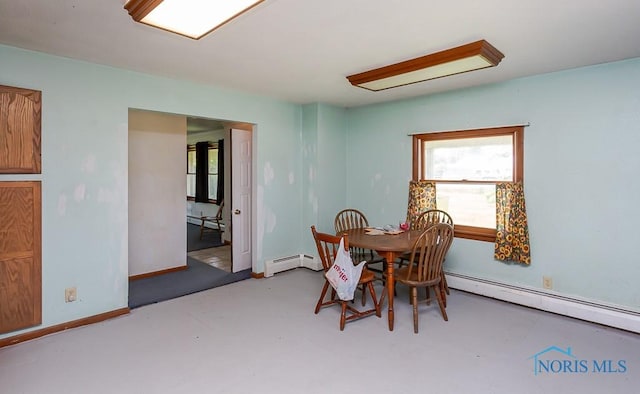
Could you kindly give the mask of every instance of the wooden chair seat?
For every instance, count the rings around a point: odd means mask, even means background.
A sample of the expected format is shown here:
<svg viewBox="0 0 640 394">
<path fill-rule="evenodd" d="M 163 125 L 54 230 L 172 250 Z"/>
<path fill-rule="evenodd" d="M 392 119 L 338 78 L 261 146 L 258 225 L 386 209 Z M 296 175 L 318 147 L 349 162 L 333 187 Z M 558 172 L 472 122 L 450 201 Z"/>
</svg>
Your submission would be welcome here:
<svg viewBox="0 0 640 394">
<path fill-rule="evenodd" d="M 409 266 L 405 266 L 396 270 L 396 278 L 402 277 L 404 281 L 408 284 L 412 284 L 420 283 L 420 282 L 417 271 L 415 270 L 411 271 Z"/>
<path fill-rule="evenodd" d="M 372 271 L 365 267 L 362 272 L 360 279 L 358 283 L 361 284 L 365 284 L 374 280 L 375 280 L 375 275 Z"/>
</svg>

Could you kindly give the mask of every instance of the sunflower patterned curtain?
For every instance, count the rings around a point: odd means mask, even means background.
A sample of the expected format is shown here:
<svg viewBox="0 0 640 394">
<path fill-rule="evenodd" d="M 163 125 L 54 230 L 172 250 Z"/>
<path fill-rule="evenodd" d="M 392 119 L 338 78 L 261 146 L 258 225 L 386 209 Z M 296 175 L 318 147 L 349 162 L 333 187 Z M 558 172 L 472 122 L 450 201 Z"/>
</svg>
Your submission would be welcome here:
<svg viewBox="0 0 640 394">
<path fill-rule="evenodd" d="M 496 184 L 496 220 L 497 238 L 496 236 L 494 259 L 501 261 L 512 261 L 529 265 L 531 261 L 528 228 L 523 187 L 522 181 L 513 183 L 506 182 Z"/>
<path fill-rule="evenodd" d="M 429 209 L 436 209 L 436 187 L 435 182 L 423 180 L 417 181 L 410 181 L 409 186 L 407 217 L 406 219 L 408 223 L 410 223 L 412 228 L 415 220 L 421 213 Z"/>
</svg>

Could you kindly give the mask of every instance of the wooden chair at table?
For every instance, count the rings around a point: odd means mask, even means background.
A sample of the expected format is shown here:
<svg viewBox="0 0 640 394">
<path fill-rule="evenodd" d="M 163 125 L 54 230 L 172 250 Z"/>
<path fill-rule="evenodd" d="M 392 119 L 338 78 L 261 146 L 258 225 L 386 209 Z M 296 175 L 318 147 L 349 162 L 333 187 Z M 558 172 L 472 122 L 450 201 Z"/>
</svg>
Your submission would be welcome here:
<svg viewBox="0 0 640 394">
<path fill-rule="evenodd" d="M 409 259 L 412 263 L 397 270 L 395 278 L 396 282 L 409 286 L 411 291 L 411 303 L 413 308 L 414 332 L 418 334 L 418 310 L 417 287 L 423 287 L 427 289 L 425 301 L 429 304 L 431 300 L 428 289 L 433 288 L 443 319 L 448 322 L 448 317 L 445 309 L 444 296 L 441 286 L 442 278 L 442 265 L 454 237 L 454 231 L 451 225 L 444 223 L 438 223 L 427 228 L 414 243 Z"/>
<path fill-rule="evenodd" d="M 315 314 L 318 314 L 321 308 L 327 306 L 335 304 L 341 305 L 340 331 L 344 330 L 346 322 L 374 314 L 381 318 L 380 308 L 373 285 L 374 278 L 374 274 L 365 267 L 362 271 L 358 286 L 363 285 L 367 287 L 371 296 L 374 308 L 362 311 L 356 309 L 349 304 L 349 301 L 345 301 L 338 298 L 335 291 L 325 277 L 324 284 L 319 298 L 315 308 Z M 340 241 L 342 237 L 324 233 L 317 232 L 315 226 L 311 226 L 311 229 L 323 267 L 325 273 L 331 268 L 339 247 Z M 345 234 L 344 239 L 344 247 L 348 251 L 348 238 Z M 330 287 L 331 287 L 331 292 L 328 302 L 325 298 Z M 347 317 L 347 312 L 351 313 Z"/>
<path fill-rule="evenodd" d="M 336 234 L 352 229 L 369 227 L 368 221 L 364 214 L 359 210 L 350 208 L 339 211 L 334 220 L 334 227 Z M 372 271 L 379 273 L 381 277 L 385 269 L 385 259 L 377 254 L 373 250 L 354 247 L 350 247 L 352 258 L 354 262 L 358 263 L 362 261 L 366 261 L 367 267 Z M 366 302 L 366 296 L 365 288 L 362 286 L 362 305 L 364 306 Z M 378 263 L 382 263 L 382 268 L 377 268 L 371 267 L 372 264 L 376 264 Z"/>
<path fill-rule="evenodd" d="M 410 224 L 412 230 L 424 230 L 437 223 L 445 223 L 454 226 L 453 220 L 449 214 L 446 211 L 437 209 L 431 209 L 423 212 Z M 451 294 L 447 284 L 444 272 L 442 272 L 442 277 L 441 288 L 447 295 Z M 405 253 L 400 258 L 399 266 L 402 267 L 404 262 L 409 260 L 410 253 Z M 446 307 L 446 297 L 444 297 L 444 304 Z"/>
<path fill-rule="evenodd" d="M 218 208 L 217 212 L 215 216 L 201 216 L 200 237 L 201 241 L 205 231 L 217 231 L 221 232 L 222 230 L 221 223 L 222 219 L 222 215 L 224 204 L 224 200 L 222 200 Z M 216 228 L 210 229 L 205 226 L 205 222 L 215 223 Z"/>
</svg>

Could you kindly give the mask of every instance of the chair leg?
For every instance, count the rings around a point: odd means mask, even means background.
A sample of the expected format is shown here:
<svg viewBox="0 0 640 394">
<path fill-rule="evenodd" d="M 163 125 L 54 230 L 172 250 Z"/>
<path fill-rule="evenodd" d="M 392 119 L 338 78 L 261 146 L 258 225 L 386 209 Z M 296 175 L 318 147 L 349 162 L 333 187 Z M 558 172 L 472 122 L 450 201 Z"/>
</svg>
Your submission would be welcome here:
<svg viewBox="0 0 640 394">
<path fill-rule="evenodd" d="M 377 317 L 381 317 L 381 312 L 379 303 L 377 302 L 377 298 L 376 296 L 374 287 L 372 282 L 369 282 L 367 285 L 368 288 L 375 307 Z M 363 297 L 364 299 L 364 295 L 363 293 Z"/>
<path fill-rule="evenodd" d="M 364 283 L 361 287 L 362 297 L 362 301 L 361 299 L 362 306 L 365 306 L 366 304 L 366 291 Z"/>
<path fill-rule="evenodd" d="M 429 305 L 430 305 L 431 300 L 430 295 L 429 286 L 425 287 L 425 296 L 426 304 Z"/>
<path fill-rule="evenodd" d="M 441 294 L 444 307 L 446 308 L 447 304 L 447 293 L 445 287 L 442 280 L 441 281 L 438 286 L 440 290 L 440 294 Z"/>
<path fill-rule="evenodd" d="M 438 285 L 441 291 L 442 296 L 444 305 L 446 309 L 447 302 L 446 298 L 450 293 L 448 286 L 446 282 L 446 278 L 444 273 L 445 272 L 441 270 L 440 281 L 439 285 Z"/>
<path fill-rule="evenodd" d="M 448 317 L 446 313 L 445 306 L 443 301 L 443 297 L 439 284 L 432 287 L 434 287 L 434 288 L 442 316 L 445 321 L 448 321 Z"/>
<path fill-rule="evenodd" d="M 329 284 L 325 279 L 325 282 L 319 299 L 316 305 L 315 312 L 313 313 L 318 314 L 320 310 L 320 309 L 329 286 Z"/>
<path fill-rule="evenodd" d="M 413 317 L 414 329 L 414 333 L 418 333 L 418 311 L 417 292 L 417 288 L 415 287 L 411 287 L 411 300 L 413 308 Z"/>
<path fill-rule="evenodd" d="M 340 330 L 343 331 L 345 326 L 346 319 L 347 303 L 346 301 L 341 301 L 341 309 L 342 307 L 341 313 L 340 326 Z"/>
<path fill-rule="evenodd" d="M 203 236 L 205 220 L 203 218 L 201 223 L 200 230 L 200 235 L 199 239 L 202 240 Z"/>
<path fill-rule="evenodd" d="M 443 286 L 442 286 L 447 295 L 451 294 L 446 280 L 446 277 L 443 271 L 441 273 L 441 279 Z"/>
</svg>

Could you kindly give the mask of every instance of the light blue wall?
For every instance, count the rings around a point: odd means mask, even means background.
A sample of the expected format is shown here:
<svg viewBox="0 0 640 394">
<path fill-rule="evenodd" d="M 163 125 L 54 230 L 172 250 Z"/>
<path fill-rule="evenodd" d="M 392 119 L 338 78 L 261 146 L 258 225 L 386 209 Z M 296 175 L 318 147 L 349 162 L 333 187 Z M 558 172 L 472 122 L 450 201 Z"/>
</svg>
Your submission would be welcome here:
<svg viewBox="0 0 640 394">
<path fill-rule="evenodd" d="M 311 255 L 317 255 L 315 245 L 309 227 L 314 224 L 319 232 L 333 232 L 334 228 L 333 222 L 335 214 L 346 207 L 346 182 L 345 159 L 347 155 L 345 130 L 346 114 L 345 109 L 323 104 L 310 104 L 303 107 L 303 148 L 302 157 L 304 182 L 303 201 L 303 253 Z"/>
<path fill-rule="evenodd" d="M 528 267 L 493 261 L 492 243 L 456 239 L 446 263 L 449 271 L 515 285 L 542 288 L 542 275 L 552 276 L 554 290 L 562 294 L 619 305 L 640 312 L 640 266 L 635 248 L 640 240 L 637 229 L 640 218 L 640 183 L 638 176 L 640 159 L 640 58 L 625 61 L 520 79 L 508 82 L 385 104 L 356 108 L 348 111 L 347 200 L 350 205 L 360 206 L 375 224 L 396 223 L 406 212 L 408 183 L 411 173 L 411 133 L 531 123 L 525 130 L 525 191 L 531 241 L 532 264 Z"/>
<path fill-rule="evenodd" d="M 318 170 L 321 158 L 318 151 L 318 119 L 319 115 L 318 104 L 309 104 L 302 107 L 302 126 L 301 137 L 303 142 L 301 155 L 302 163 L 302 210 L 301 233 L 303 233 L 303 240 L 304 250 L 300 253 L 305 253 L 313 256 L 316 255 L 315 248 L 309 228 L 312 224 L 319 228 L 318 219 L 318 213 L 322 189 L 318 179 Z"/>
<path fill-rule="evenodd" d="M 42 90 L 42 175 L 0 175 L 0 180 L 42 179 L 42 250 L 43 324 L 40 328 L 126 307 L 128 294 L 127 229 L 127 159 L 128 107 L 253 123 L 257 125 L 254 141 L 254 164 L 257 216 L 254 256 L 257 272 L 262 271 L 264 260 L 300 252 L 301 239 L 299 215 L 301 211 L 300 153 L 301 106 L 267 98 L 110 68 L 0 45 L 0 84 Z M 64 303 L 64 288 L 76 285 L 78 292 L 78 302 Z M 13 336 L 21 332 L 14 332 L 0 337 Z"/>
<path fill-rule="evenodd" d="M 257 124 L 254 139 L 255 232 L 254 259 L 256 271 L 261 272 L 265 260 L 301 253 L 314 253 L 308 226 L 312 223 L 329 232 L 335 212 L 348 206 L 364 210 L 373 224 L 395 223 L 406 214 L 407 185 L 411 175 L 411 140 L 407 133 L 480 127 L 532 122 L 525 130 L 525 178 L 533 261 L 530 267 L 506 265 L 492 260 L 492 244 L 456 239 L 447 263 L 448 270 L 507 283 L 540 288 L 543 274 L 552 277 L 557 292 L 640 310 L 640 296 L 637 284 L 640 273 L 634 247 L 639 239 L 635 228 L 640 216 L 640 184 L 635 176 L 640 164 L 636 151 L 640 141 L 640 59 L 515 80 L 510 82 L 398 102 L 345 110 L 322 104 L 301 106 L 272 99 L 181 81 L 171 80 L 8 47 L 0 45 L 0 84 L 41 90 L 43 94 L 42 125 L 42 175 L 0 175 L 0 180 L 41 179 L 43 183 L 43 324 L 40 328 L 126 307 L 128 287 L 127 235 L 127 158 L 128 108 L 136 108 Z M 64 304 L 64 287 L 77 286 L 79 301 Z"/>
<path fill-rule="evenodd" d="M 318 144 L 321 155 L 320 161 L 323 165 L 323 170 L 319 177 L 323 188 L 318 222 L 322 231 L 329 232 L 334 231 L 334 219 L 337 212 L 346 208 L 346 195 L 347 185 L 346 158 L 351 154 L 347 149 L 345 130 L 346 124 L 346 109 L 322 104 L 319 108 L 319 131 L 320 131 Z"/>
</svg>

